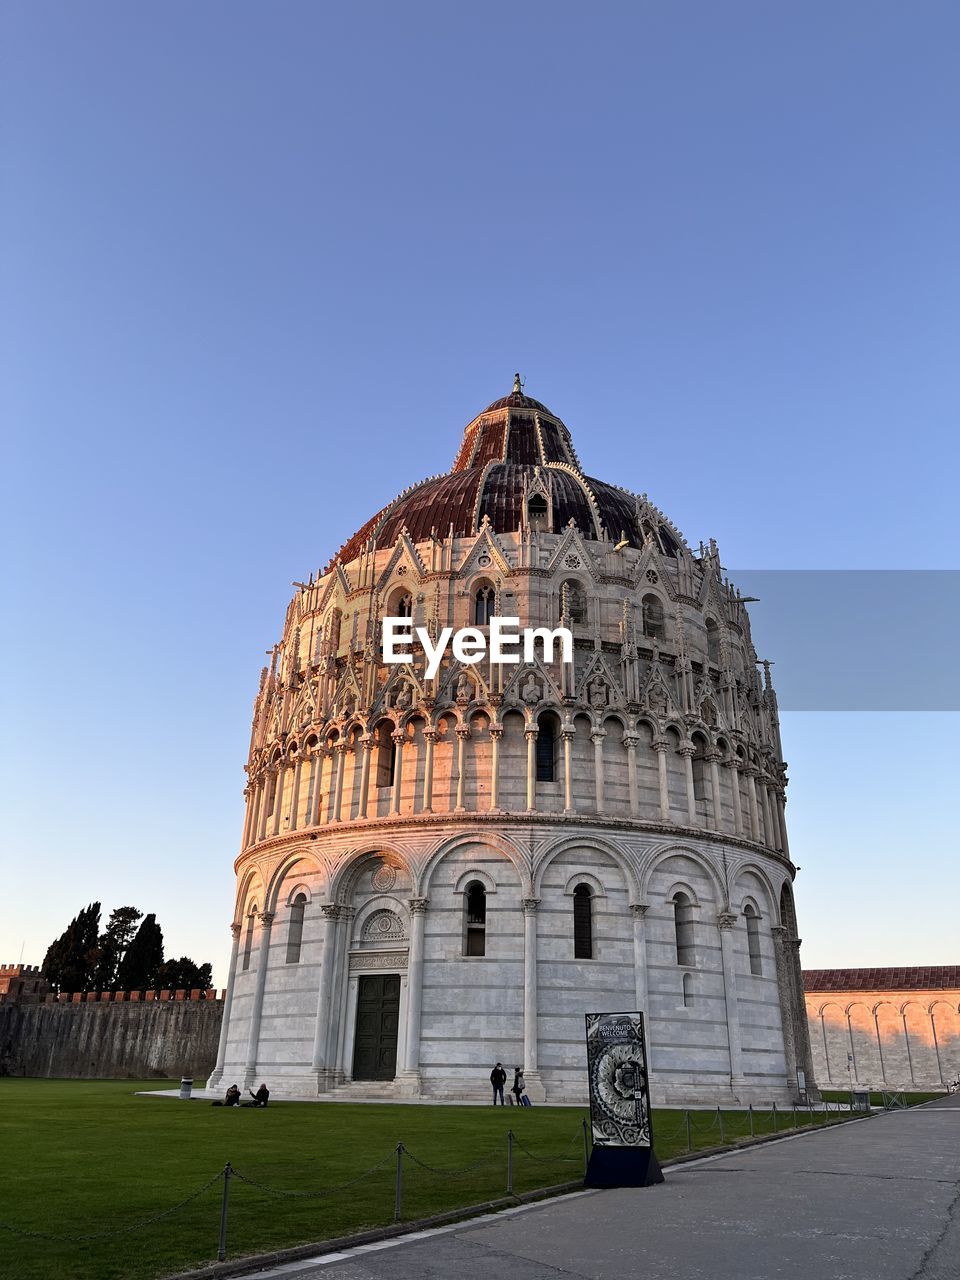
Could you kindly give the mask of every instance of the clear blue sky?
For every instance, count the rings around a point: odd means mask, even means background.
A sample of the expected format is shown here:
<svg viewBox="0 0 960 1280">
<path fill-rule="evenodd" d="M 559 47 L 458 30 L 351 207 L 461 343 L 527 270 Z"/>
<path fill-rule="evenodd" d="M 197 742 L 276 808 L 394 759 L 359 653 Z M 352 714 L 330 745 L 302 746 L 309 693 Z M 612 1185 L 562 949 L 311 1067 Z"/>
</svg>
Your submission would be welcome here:
<svg viewBox="0 0 960 1280">
<path fill-rule="evenodd" d="M 450 466 L 463 424 L 523 371 L 528 389 L 568 421 L 588 472 L 650 494 L 693 543 L 714 535 L 730 569 L 956 568 L 957 421 L 959 12 L 955 3 L 443 4 L 7 3 L 0 14 L 0 285 L 0 372 L 5 433 L 3 834 L 0 960 L 40 960 L 48 942 L 89 898 L 157 911 L 171 952 L 215 961 L 223 983 L 250 709 L 264 652 L 277 638 L 291 582 L 318 568 L 364 519 L 406 484 Z M 804 713 L 785 716 L 792 836 L 806 965 L 957 962 L 956 715 Z"/>
</svg>

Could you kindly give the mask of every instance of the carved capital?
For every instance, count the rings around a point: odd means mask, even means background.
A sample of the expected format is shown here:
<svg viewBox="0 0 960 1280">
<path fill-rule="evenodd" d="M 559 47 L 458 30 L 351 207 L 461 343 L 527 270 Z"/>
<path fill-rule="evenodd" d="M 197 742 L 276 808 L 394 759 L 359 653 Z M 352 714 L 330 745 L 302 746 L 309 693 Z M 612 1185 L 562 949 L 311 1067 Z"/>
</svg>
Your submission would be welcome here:
<svg viewBox="0 0 960 1280">
<path fill-rule="evenodd" d="M 391 739 L 398 748 L 402 748 L 407 739 L 405 734 L 401 729 L 391 734 Z"/>
<path fill-rule="evenodd" d="M 590 736 L 592 743 L 596 746 L 601 745 L 607 736 L 605 730 L 593 731 Z"/>
<path fill-rule="evenodd" d="M 642 921 L 649 909 L 649 903 L 631 903 L 630 908 L 631 912 L 634 917 L 635 921 Z"/>
<path fill-rule="evenodd" d="M 634 735 L 625 734 L 622 740 L 625 747 L 629 750 L 635 750 L 639 744 L 640 738 Z"/>
<path fill-rule="evenodd" d="M 678 754 L 684 758 L 692 759 L 696 752 L 695 748 L 692 744 L 687 743 L 679 745 Z"/>
<path fill-rule="evenodd" d="M 234 939 L 239 939 L 242 931 L 242 927 L 241 923 L 234 922 L 230 926 L 231 933 Z"/>
<path fill-rule="evenodd" d="M 723 932 L 733 929 L 736 923 L 737 917 L 735 912 L 723 910 L 719 912 L 717 918 L 717 926 L 720 931 Z"/>
<path fill-rule="evenodd" d="M 426 742 L 433 744 L 435 744 L 439 735 L 437 729 L 424 729 L 423 736 Z"/>
<path fill-rule="evenodd" d="M 465 725 L 457 725 L 455 731 L 457 737 L 462 740 L 468 740 L 472 736 L 469 726 Z"/>
<path fill-rule="evenodd" d="M 491 738 L 498 740 L 503 736 L 504 729 L 502 724 L 490 724 L 489 731 Z"/>
<path fill-rule="evenodd" d="M 320 906 L 321 913 L 328 919 L 336 921 L 342 918 L 342 906 L 338 903 L 325 903 Z"/>
<path fill-rule="evenodd" d="M 408 899 L 408 905 L 411 915 L 417 915 L 424 914 L 427 910 L 429 906 L 429 898 L 422 897 Z"/>
<path fill-rule="evenodd" d="M 561 729 L 560 738 L 563 743 L 572 742 L 576 736 L 575 730 L 571 729 Z"/>
<path fill-rule="evenodd" d="M 670 744 L 668 740 L 662 737 L 658 737 L 652 740 L 652 747 L 659 753 L 666 753 L 670 748 Z"/>
<path fill-rule="evenodd" d="M 536 913 L 540 905 L 541 899 L 537 898 L 526 898 L 522 900 L 522 907 L 525 915 L 532 915 Z"/>
<path fill-rule="evenodd" d="M 538 737 L 538 727 L 525 727 L 524 734 L 527 741 L 534 740 Z"/>
<path fill-rule="evenodd" d="M 274 918 L 274 912 L 259 912 L 258 918 L 265 929 L 269 929 L 272 925 Z"/>
</svg>

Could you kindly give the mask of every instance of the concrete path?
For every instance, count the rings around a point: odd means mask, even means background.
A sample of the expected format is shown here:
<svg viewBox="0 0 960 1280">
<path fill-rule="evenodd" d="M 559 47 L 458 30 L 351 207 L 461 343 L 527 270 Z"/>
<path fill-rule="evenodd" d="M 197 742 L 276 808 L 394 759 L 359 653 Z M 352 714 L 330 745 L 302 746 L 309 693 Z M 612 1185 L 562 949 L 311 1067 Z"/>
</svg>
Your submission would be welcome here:
<svg viewBox="0 0 960 1280">
<path fill-rule="evenodd" d="M 547 1280 L 588 1277 L 592 1280 L 840 1280 L 958 1280 L 960 1276 L 960 1096 L 947 1100 L 666 1170 L 666 1184 L 645 1190 L 590 1191 L 405 1239 L 260 1272 L 261 1280 Z"/>
</svg>

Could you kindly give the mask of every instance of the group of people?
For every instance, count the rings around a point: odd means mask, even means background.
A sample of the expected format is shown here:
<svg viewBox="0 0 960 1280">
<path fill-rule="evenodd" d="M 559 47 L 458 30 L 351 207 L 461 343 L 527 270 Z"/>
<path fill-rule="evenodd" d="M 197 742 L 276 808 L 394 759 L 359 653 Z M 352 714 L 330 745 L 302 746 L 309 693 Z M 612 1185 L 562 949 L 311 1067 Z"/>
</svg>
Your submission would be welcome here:
<svg viewBox="0 0 960 1280">
<path fill-rule="evenodd" d="M 505 1105 L 504 1089 L 507 1079 L 507 1073 L 500 1062 L 497 1062 L 490 1075 L 490 1079 L 493 1090 L 493 1105 L 497 1105 L 498 1099 L 501 1106 Z M 531 1106 L 530 1100 L 526 1093 L 526 1087 L 522 1067 L 516 1066 L 514 1070 L 514 1081 L 510 1092 L 516 1100 L 516 1106 Z"/>
<path fill-rule="evenodd" d="M 235 1106 L 256 1107 L 266 1107 L 268 1103 L 270 1092 L 266 1084 L 262 1083 L 256 1092 L 249 1090 L 251 1101 L 241 1102 L 241 1090 L 237 1084 L 232 1085 L 227 1089 L 223 1102 L 216 1101 L 211 1105 L 231 1107 Z"/>
</svg>

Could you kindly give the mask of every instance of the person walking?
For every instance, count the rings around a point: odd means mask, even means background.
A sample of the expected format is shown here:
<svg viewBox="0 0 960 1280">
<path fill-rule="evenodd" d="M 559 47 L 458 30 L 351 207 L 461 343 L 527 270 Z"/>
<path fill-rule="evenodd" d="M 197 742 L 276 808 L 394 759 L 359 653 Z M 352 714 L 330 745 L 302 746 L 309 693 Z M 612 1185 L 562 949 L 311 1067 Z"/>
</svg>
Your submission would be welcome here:
<svg viewBox="0 0 960 1280">
<path fill-rule="evenodd" d="M 515 1097 L 517 1106 L 522 1106 L 522 1097 L 525 1090 L 525 1083 L 522 1068 L 518 1065 L 515 1070 L 514 1082 L 511 1091 Z"/>
<path fill-rule="evenodd" d="M 493 1105 L 496 1105 L 498 1097 L 501 1106 L 505 1105 L 504 1094 L 504 1088 L 507 1078 L 507 1074 L 500 1062 L 497 1062 L 491 1073 L 490 1078 L 493 1090 Z"/>
</svg>

